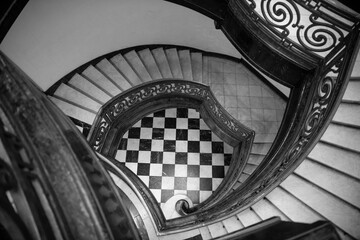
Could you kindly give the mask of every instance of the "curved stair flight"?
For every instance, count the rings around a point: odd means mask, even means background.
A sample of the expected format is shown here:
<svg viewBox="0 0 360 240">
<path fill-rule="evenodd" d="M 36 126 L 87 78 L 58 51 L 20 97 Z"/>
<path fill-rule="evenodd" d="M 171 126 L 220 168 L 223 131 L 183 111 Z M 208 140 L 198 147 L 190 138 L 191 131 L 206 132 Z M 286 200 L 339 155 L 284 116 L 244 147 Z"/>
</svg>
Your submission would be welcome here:
<svg viewBox="0 0 360 240">
<path fill-rule="evenodd" d="M 155 47 L 136 50 L 129 50 L 124 53 L 120 52 L 112 53 L 83 65 L 63 78 L 47 91 L 48 97 L 67 115 L 80 125 L 85 126 L 89 130 L 100 107 L 114 96 L 135 86 L 148 81 L 163 79 L 175 79 L 193 81 L 208 85 L 226 109 L 230 106 L 234 109 L 240 104 L 245 106 L 249 111 L 254 108 L 264 108 L 262 101 L 258 96 L 264 96 L 274 100 L 277 111 L 270 106 L 269 112 L 274 113 L 270 117 L 276 120 L 274 126 L 270 126 L 272 133 L 256 135 L 249 159 L 237 183 L 234 187 L 235 188 L 245 181 L 261 162 L 266 155 L 274 139 L 287 103 L 257 77 L 252 74 L 243 64 L 218 54 L 211 54 L 197 50 L 180 47 Z M 244 89 L 238 92 L 246 92 L 239 98 L 235 84 L 235 92 L 230 95 L 225 95 L 226 82 L 235 83 L 236 79 L 244 79 Z M 251 121 L 243 122 L 236 114 L 229 112 L 246 126 L 252 129 Z M 250 96 L 256 96 L 260 102 L 252 103 Z M 83 126 L 78 128 L 84 133 Z"/>
<path fill-rule="evenodd" d="M 282 183 L 269 194 L 246 210 L 227 219 L 198 229 L 194 234 L 200 233 L 203 239 L 210 239 L 222 236 L 278 215 L 282 220 L 309 223 L 319 220 L 329 220 L 335 225 L 342 239 L 360 239 L 360 230 L 356 226 L 360 225 L 360 144 L 360 78 L 352 78 L 349 83 L 340 105 L 330 125 L 316 146 L 300 166 Z M 69 116 L 90 126 L 94 119 L 100 107 L 114 96 L 132 87 L 147 81 L 166 78 L 181 79 L 199 82 L 211 86 L 216 96 L 217 91 L 209 70 L 213 65 L 208 63 L 215 56 L 208 56 L 200 51 L 184 49 L 158 47 L 153 49 L 132 50 L 124 54 L 117 54 L 90 64 L 80 72 L 73 73 L 66 81 L 60 82 L 49 98 Z M 257 134 L 246 166 L 238 182 L 234 187 L 240 186 L 252 173 L 261 162 L 271 146 L 275 136 L 270 134 L 265 136 Z"/>
</svg>

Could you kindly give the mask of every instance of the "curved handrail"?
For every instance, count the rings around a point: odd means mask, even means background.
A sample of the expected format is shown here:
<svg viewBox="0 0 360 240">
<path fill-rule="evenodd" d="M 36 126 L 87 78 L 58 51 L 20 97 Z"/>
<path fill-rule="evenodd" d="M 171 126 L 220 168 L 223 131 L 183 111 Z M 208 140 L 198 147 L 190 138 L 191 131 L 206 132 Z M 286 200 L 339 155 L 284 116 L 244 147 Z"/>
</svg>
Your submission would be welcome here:
<svg viewBox="0 0 360 240">
<path fill-rule="evenodd" d="M 25 222 L 27 228 L 34 239 L 139 239 L 139 235 L 135 225 L 120 197 L 115 185 L 99 160 L 80 133 L 67 117 L 60 111 L 22 71 L 5 56 L 0 52 L 0 114 L 1 123 L 5 117 L 11 126 L 12 132 L 0 130 L 1 143 L 4 143 L 5 154 L 11 157 L 5 159 L 16 179 L 16 187 L 9 190 L 17 197 L 14 202 L 18 207 L 19 215 L 23 214 L 24 219 L 31 220 Z"/>
<path fill-rule="evenodd" d="M 180 80 L 165 80 L 167 79 L 148 82 L 137 86 L 118 95 L 105 104 L 99 111 L 88 137 L 89 144 L 97 151 L 107 157 L 114 158 L 117 149 L 123 134 L 136 122 L 150 113 L 163 109 L 173 107 L 183 107 L 194 108 L 198 110 L 204 120 L 212 131 L 234 148 L 231 164 L 227 174 L 218 188 L 207 200 L 192 209 L 188 209 L 188 212 L 198 212 L 200 208 L 214 206 L 223 198 L 227 197 L 231 192 L 232 187 L 240 176 L 249 156 L 250 151 L 255 133 L 243 125 L 226 112 L 225 110 L 216 99 L 209 87 L 202 84 L 190 81 Z M 124 166 L 118 164 L 114 163 L 118 168 L 127 173 L 128 177 L 138 189 L 148 205 L 149 209 L 157 209 L 151 210 L 152 216 L 156 219 L 157 225 L 159 230 L 166 230 L 169 221 L 164 223 L 163 216 L 160 212 L 158 205 L 154 200 L 150 192 L 136 176 Z"/>
</svg>

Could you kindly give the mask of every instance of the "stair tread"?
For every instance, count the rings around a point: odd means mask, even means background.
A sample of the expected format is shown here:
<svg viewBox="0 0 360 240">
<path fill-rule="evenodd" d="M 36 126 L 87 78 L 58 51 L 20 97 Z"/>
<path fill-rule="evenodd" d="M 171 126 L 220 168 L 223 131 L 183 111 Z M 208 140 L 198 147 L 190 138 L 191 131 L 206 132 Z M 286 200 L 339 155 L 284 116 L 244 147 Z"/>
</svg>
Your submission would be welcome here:
<svg viewBox="0 0 360 240">
<path fill-rule="evenodd" d="M 152 53 L 158 66 L 163 78 L 173 78 L 173 76 L 164 50 L 162 49 L 164 48 L 158 48 L 151 50 Z"/>
<path fill-rule="evenodd" d="M 304 180 L 292 174 L 280 185 L 284 188 L 314 210 L 321 214 L 323 216 L 330 221 L 331 221 L 340 228 L 354 237 L 358 239 L 360 238 L 360 229 L 359 227 L 360 211 L 351 206 L 347 204 L 343 201 L 336 197 L 315 186 L 311 183 Z"/>
<path fill-rule="evenodd" d="M 95 101 L 84 94 L 69 86 L 63 83 L 61 83 L 54 94 L 54 96 L 58 97 L 74 104 L 90 110 L 94 112 L 92 113 L 97 113 L 101 106 L 101 104 Z"/>
<path fill-rule="evenodd" d="M 255 134 L 254 143 L 273 143 L 277 134 L 273 133 L 264 134 L 258 133 Z"/>
<path fill-rule="evenodd" d="M 178 52 L 182 73 L 184 79 L 187 80 L 193 81 L 192 65 L 191 60 L 190 51 L 188 50 L 179 50 Z"/>
<path fill-rule="evenodd" d="M 323 141 L 329 142 L 345 148 L 360 152 L 360 129 L 357 129 L 345 126 L 338 125 L 331 123 L 330 123 L 327 129 L 321 139 Z M 350 139 L 349 136 L 353 136 Z"/>
<path fill-rule="evenodd" d="M 96 64 L 96 67 L 104 74 L 110 79 L 111 79 L 113 83 L 114 83 L 123 91 L 128 89 L 132 87 L 130 84 L 118 70 L 106 59 L 102 59 L 99 63 Z"/>
<path fill-rule="evenodd" d="M 313 159 L 321 163 L 338 170 L 349 175 L 358 179 L 360 179 L 360 163 L 359 165 L 360 154 L 349 151 L 335 147 L 326 143 L 318 142 L 316 146 L 313 149 L 308 156 Z M 341 161 L 338 160 L 341 159 Z"/>
<path fill-rule="evenodd" d="M 153 80 L 158 79 L 162 79 L 162 77 L 161 73 L 153 56 L 150 50 L 150 49 L 147 48 L 137 52 L 148 71 L 150 75 Z"/>
<path fill-rule="evenodd" d="M 332 193 L 359 208 L 360 208 L 360 182 L 341 173 L 332 169 L 312 161 L 306 158 L 299 166 L 295 171 L 297 174 L 320 187 Z"/>
<path fill-rule="evenodd" d="M 348 103 L 341 103 L 334 116 L 333 121 L 337 121 L 336 122 L 348 124 L 356 126 L 360 126 L 360 105 Z"/>
<path fill-rule="evenodd" d="M 311 223 L 316 221 L 323 220 L 323 219 L 320 215 L 304 204 L 292 195 L 285 191 L 279 187 L 277 187 L 265 197 L 284 214 L 291 220 L 297 222 Z"/>
<path fill-rule="evenodd" d="M 203 56 L 203 63 L 202 67 L 203 65 L 202 79 L 202 83 L 206 85 L 209 85 L 209 75 L 208 62 L 208 58 L 207 56 Z"/>
<path fill-rule="evenodd" d="M 90 80 L 96 85 L 112 96 L 115 96 L 121 92 L 121 89 L 120 89 L 112 82 L 99 71 L 93 66 L 91 64 L 89 67 L 84 70 L 81 74 L 88 78 Z"/>
<path fill-rule="evenodd" d="M 143 82 L 138 75 L 130 65 L 126 59 L 120 54 L 118 54 L 113 57 L 110 60 L 119 70 L 123 76 L 127 79 L 126 81 L 130 83 L 133 86 L 139 85 L 139 84 L 143 83 Z"/>
<path fill-rule="evenodd" d="M 179 79 L 183 79 L 182 69 L 181 68 L 180 61 L 177 50 L 176 48 L 169 48 L 171 49 L 166 49 L 165 51 L 169 64 L 173 77 Z"/>
<path fill-rule="evenodd" d="M 246 164 L 244 169 L 243 172 L 248 174 L 250 175 L 255 171 L 257 167 L 256 165 Z"/>
<path fill-rule="evenodd" d="M 70 80 L 67 84 L 80 91 L 87 95 L 89 95 L 93 97 L 99 102 L 103 104 L 107 102 L 107 101 L 111 99 L 111 96 L 110 96 L 95 85 L 80 75 L 79 74 L 75 74 Z"/>
<path fill-rule="evenodd" d="M 67 102 L 61 100 L 55 97 L 48 96 L 49 99 L 63 111 L 65 115 L 69 116 L 91 125 L 93 122 L 96 116 L 97 115 L 84 109 L 78 107 Z"/>
<path fill-rule="evenodd" d="M 359 95 L 360 87 L 360 81 L 349 81 L 348 85 L 345 91 L 343 98 L 343 100 L 352 101 L 360 102 L 360 93 Z"/>
<path fill-rule="evenodd" d="M 208 228 L 212 237 L 214 238 L 217 237 L 224 235 L 228 234 L 227 233 L 227 232 L 222 223 L 223 222 L 216 222 L 216 223 L 208 225 Z"/>
<path fill-rule="evenodd" d="M 254 211 L 248 208 L 238 214 L 237 215 L 240 221 L 244 226 L 244 227 L 248 227 L 249 226 L 257 223 L 261 221 L 261 219 L 256 215 Z"/>
<path fill-rule="evenodd" d="M 125 54 L 124 55 L 125 58 L 141 79 L 143 83 L 144 82 L 151 81 L 152 79 L 146 68 L 138 55 L 134 50 L 131 51 Z"/>
<path fill-rule="evenodd" d="M 264 158 L 264 156 L 260 155 L 250 154 L 249 156 L 248 163 L 255 165 L 259 165 L 262 161 Z"/>
<path fill-rule="evenodd" d="M 250 152 L 255 154 L 259 154 L 266 155 L 268 152 L 272 144 L 270 143 L 254 143 L 252 147 Z"/>
<path fill-rule="evenodd" d="M 269 201 L 267 199 L 263 199 L 252 205 L 252 209 L 260 216 L 262 220 L 265 220 L 275 216 L 279 216 L 283 221 L 289 221 L 289 218 L 285 215 Z"/>
<path fill-rule="evenodd" d="M 225 226 L 226 231 L 229 233 L 237 231 L 245 227 L 241 224 L 241 223 L 236 216 L 232 216 L 222 221 L 224 226 Z"/>
<path fill-rule="evenodd" d="M 202 53 L 198 52 L 191 52 L 191 62 L 193 78 L 193 81 L 201 83 L 202 81 L 203 68 L 202 64 L 203 65 L 202 61 L 203 57 L 202 58 Z"/>
</svg>

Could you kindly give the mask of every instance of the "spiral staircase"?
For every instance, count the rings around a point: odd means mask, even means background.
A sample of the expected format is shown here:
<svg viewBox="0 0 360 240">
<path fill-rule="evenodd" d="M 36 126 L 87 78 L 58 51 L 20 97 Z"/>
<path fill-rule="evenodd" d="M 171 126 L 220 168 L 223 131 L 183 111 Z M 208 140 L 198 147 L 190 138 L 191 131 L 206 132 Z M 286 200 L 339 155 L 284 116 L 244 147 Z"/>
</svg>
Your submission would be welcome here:
<svg viewBox="0 0 360 240">
<path fill-rule="evenodd" d="M 238 178 L 234 180 L 229 196 L 233 193 L 242 189 L 260 174 L 265 164 L 263 160 L 271 157 L 274 153 L 273 144 L 282 133 L 282 124 L 287 121 L 286 114 L 289 110 L 291 96 L 287 97 L 283 94 L 252 67 L 252 58 L 239 59 L 183 46 L 158 45 L 138 46 L 113 52 L 97 58 L 79 67 L 61 79 L 46 91 L 47 97 L 66 115 L 72 120 L 85 137 L 91 135 L 90 131 L 98 113 L 106 103 L 120 95 L 131 91 L 134 87 L 141 86 L 164 79 L 196 82 L 208 86 L 224 109 L 241 123 L 255 131 L 255 138 L 248 158 Z M 320 132 L 315 146 L 308 151 L 303 161 L 294 166 L 293 170 L 269 191 L 262 194 L 249 204 L 242 205 L 238 210 L 206 222 L 189 225 L 176 229 L 161 229 L 139 190 L 132 186 L 128 178 L 118 170 L 110 171 L 110 175 L 117 186 L 124 194 L 131 216 L 140 232 L 141 238 L 148 239 L 236 239 L 233 234 L 246 234 L 261 224 L 269 226 L 279 219 L 286 222 L 313 223 L 319 221 L 329 221 L 335 227 L 340 239 L 360 239 L 360 232 L 357 226 L 360 224 L 360 148 L 358 143 L 360 139 L 360 75 L 350 77 L 335 113 L 321 136 Z M 97 156 L 111 166 L 110 156 Z M 255 102 L 250 102 L 250 97 L 259 97 L 262 106 Z M 266 63 L 261 68 L 275 75 Z M 239 86 L 233 93 L 226 85 Z M 242 110 L 249 110 L 250 117 L 244 117 Z M 226 34 L 234 39 L 231 32 L 223 29 Z M 262 116 L 257 115 L 259 107 L 262 109 Z"/>
</svg>

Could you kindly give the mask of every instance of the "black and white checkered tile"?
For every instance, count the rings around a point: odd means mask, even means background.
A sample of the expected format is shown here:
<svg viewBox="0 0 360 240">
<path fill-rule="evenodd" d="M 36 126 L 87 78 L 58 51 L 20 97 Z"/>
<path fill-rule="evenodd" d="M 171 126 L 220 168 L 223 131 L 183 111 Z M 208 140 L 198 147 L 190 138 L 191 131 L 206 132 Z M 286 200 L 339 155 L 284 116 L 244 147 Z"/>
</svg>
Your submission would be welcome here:
<svg viewBox="0 0 360 240">
<path fill-rule="evenodd" d="M 178 194 L 183 194 L 188 196 L 192 200 L 195 205 L 207 199 L 219 185 L 227 171 L 230 162 L 233 149 L 212 133 L 208 127 L 195 110 L 178 108 L 180 109 L 168 109 L 154 113 L 144 118 L 133 126 L 123 137 L 116 155 L 116 159 L 121 162 L 136 174 L 149 188 L 161 206 L 171 197 Z"/>
</svg>

